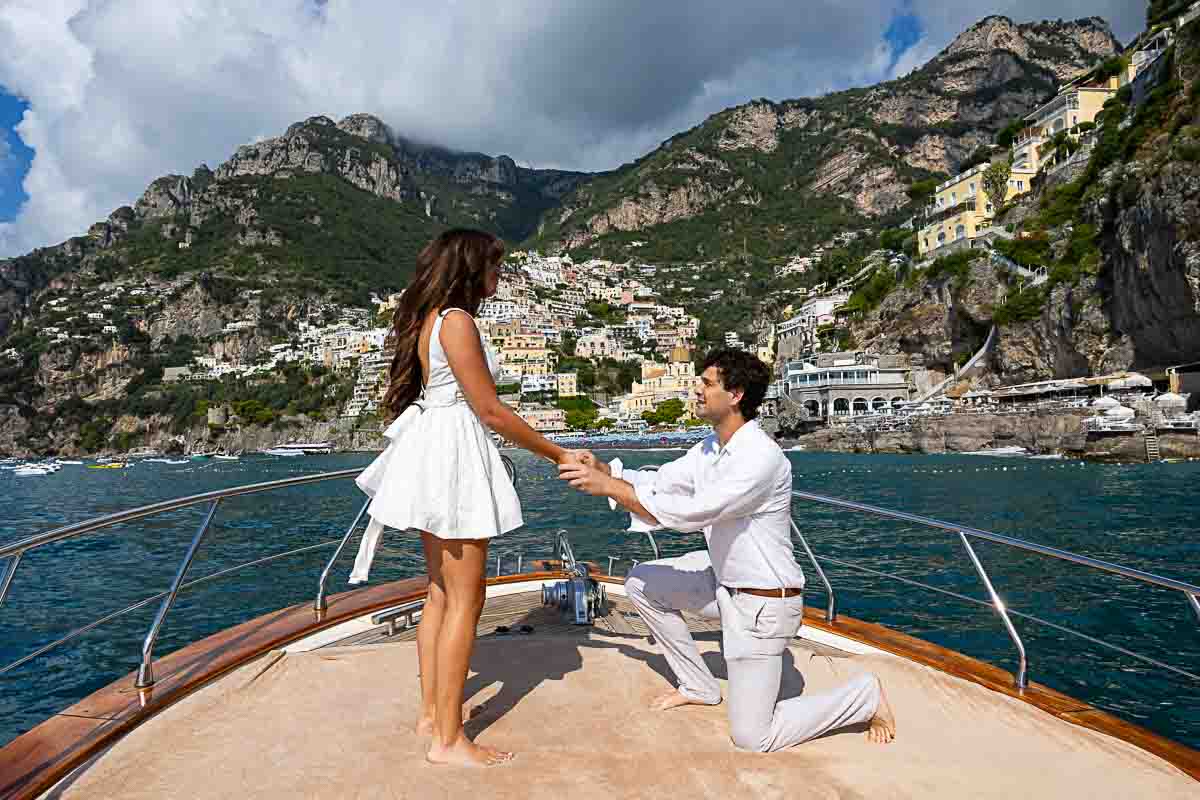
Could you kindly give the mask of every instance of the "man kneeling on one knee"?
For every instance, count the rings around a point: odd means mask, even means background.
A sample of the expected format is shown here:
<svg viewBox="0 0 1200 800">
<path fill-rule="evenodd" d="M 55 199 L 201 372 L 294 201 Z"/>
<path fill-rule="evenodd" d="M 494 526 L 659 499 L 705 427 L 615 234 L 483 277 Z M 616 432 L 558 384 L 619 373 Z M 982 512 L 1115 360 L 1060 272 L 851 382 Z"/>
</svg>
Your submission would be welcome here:
<svg viewBox="0 0 1200 800">
<path fill-rule="evenodd" d="M 657 472 L 623 470 L 620 461 L 559 465 L 560 476 L 580 491 L 607 498 L 631 512 L 635 529 L 667 528 L 682 532 L 704 531 L 708 549 L 640 564 L 628 576 L 625 590 L 660 646 L 679 687 L 654 700 L 653 707 L 662 710 L 688 704 L 715 705 L 721 701 L 720 685 L 704 662 L 680 611 L 686 609 L 721 621 L 722 645 L 728 676 L 727 708 L 733 742 L 738 748 L 763 752 L 786 748 L 848 725 L 868 723 L 867 738 L 880 743 L 894 739 L 895 721 L 877 676 L 865 672 L 834 691 L 779 700 L 784 652 L 802 624 L 804 576 L 794 556 L 790 532 L 792 474 L 789 459 L 754 420 L 770 380 L 770 370 L 757 357 L 739 350 L 721 350 L 708 355 L 696 389 L 696 415 L 713 425 L 714 433 Z"/>
</svg>

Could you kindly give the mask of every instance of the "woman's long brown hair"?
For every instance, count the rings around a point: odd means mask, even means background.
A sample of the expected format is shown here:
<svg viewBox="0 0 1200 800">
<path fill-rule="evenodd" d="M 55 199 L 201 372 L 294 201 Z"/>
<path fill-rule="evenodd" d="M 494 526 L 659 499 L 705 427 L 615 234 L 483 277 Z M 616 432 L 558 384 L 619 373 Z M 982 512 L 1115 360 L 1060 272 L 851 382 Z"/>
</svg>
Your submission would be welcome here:
<svg viewBox="0 0 1200 800">
<path fill-rule="evenodd" d="M 453 229 L 443 233 L 427 245 L 418 256 L 414 278 L 402 295 L 394 315 L 390 337 L 395 350 L 389 374 L 389 387 L 383 402 L 394 419 L 421 395 L 423 378 L 418 352 L 419 339 L 423 324 L 429 313 L 436 309 L 460 308 L 475 316 L 485 296 L 489 269 L 497 269 L 505 254 L 503 241 L 481 230 Z"/>
</svg>

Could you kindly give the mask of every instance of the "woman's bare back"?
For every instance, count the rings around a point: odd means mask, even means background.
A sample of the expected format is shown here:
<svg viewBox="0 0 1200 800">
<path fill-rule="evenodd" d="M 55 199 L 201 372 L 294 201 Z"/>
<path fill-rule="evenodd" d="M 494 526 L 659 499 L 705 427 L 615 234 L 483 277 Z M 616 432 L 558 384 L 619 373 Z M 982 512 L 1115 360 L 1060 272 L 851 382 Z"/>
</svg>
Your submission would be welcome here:
<svg viewBox="0 0 1200 800">
<path fill-rule="evenodd" d="M 418 340 L 418 358 L 422 376 L 421 384 L 423 388 L 428 384 L 430 372 L 430 348 L 432 332 L 441 310 L 435 309 L 428 314 L 422 324 L 422 328 Z"/>
</svg>

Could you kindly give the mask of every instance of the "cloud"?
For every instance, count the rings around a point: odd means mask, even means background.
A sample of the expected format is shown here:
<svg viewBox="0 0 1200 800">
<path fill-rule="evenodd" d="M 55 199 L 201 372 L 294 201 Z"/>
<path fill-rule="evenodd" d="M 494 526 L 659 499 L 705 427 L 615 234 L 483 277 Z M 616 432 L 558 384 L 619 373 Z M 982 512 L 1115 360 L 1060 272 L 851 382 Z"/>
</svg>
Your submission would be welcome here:
<svg viewBox="0 0 1200 800">
<path fill-rule="evenodd" d="M 428 6 L 394 0 L 103 0 L 4 0 L 0 20 L 0 85 L 30 102 L 16 132 L 36 153 L 23 185 L 28 198 L 13 223 L 0 226 L 0 255 L 10 255 L 76 235 L 120 205 L 133 202 L 155 176 L 223 161 L 242 143 L 277 135 L 296 120 L 316 114 L 338 117 L 361 111 L 377 114 L 403 135 L 456 148 L 513 156 L 519 163 L 589 170 L 607 169 L 641 156 L 675 133 L 695 125 L 714 112 L 756 97 L 784 99 L 877 82 L 943 48 L 960 29 L 995 9 L 995 0 L 962 2 L 951 13 L 931 0 L 695 0 L 647 3 L 642 0 L 507 0 L 503 3 L 468 0 Z M 1107 2 L 1116 17 L 1123 3 L 1114 0 L 1011 2 L 1002 10 L 1017 18 L 1082 15 Z M 888 25 L 900 13 L 917 15 L 925 34 L 910 51 L 894 52 L 884 40 Z"/>
</svg>

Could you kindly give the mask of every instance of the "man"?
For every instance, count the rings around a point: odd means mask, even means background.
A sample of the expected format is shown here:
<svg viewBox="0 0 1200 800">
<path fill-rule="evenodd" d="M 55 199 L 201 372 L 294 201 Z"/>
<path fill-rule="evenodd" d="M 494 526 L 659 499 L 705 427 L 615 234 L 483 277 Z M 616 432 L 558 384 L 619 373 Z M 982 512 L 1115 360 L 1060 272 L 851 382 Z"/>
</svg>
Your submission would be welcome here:
<svg viewBox="0 0 1200 800">
<path fill-rule="evenodd" d="M 679 610 L 689 609 L 721 621 L 723 650 L 728 672 L 728 713 L 733 741 L 738 748 L 763 752 L 789 747 L 845 726 L 868 722 L 867 739 L 880 743 L 893 741 L 896 722 L 877 676 L 864 673 L 835 691 L 778 701 L 784 652 L 802 624 L 804 576 L 794 556 L 789 527 L 792 483 L 790 461 L 754 420 L 770 379 L 769 369 L 756 356 L 737 350 L 718 350 L 707 357 L 696 390 L 697 416 L 711 423 L 715 432 L 681 458 L 653 472 L 624 471 L 617 459 L 608 466 L 588 457 L 584 464 L 559 465 L 560 476 L 577 489 L 613 500 L 646 524 L 685 532 L 704 531 L 709 549 L 637 565 L 626 580 L 626 592 L 652 632 L 678 682 L 679 687 L 653 700 L 652 708 L 663 710 L 689 704 L 715 705 L 721 701 L 720 685 L 705 664 Z"/>
</svg>

